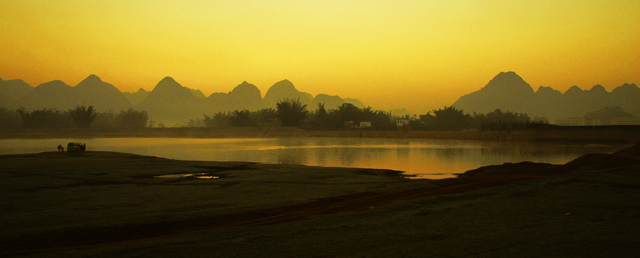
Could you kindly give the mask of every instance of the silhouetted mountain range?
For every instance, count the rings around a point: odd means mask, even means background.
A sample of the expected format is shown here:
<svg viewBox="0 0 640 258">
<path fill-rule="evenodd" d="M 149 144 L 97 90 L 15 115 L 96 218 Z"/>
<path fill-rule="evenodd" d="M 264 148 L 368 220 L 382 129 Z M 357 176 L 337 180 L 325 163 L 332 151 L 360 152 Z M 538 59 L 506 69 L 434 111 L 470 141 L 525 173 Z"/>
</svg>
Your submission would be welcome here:
<svg viewBox="0 0 640 258">
<path fill-rule="evenodd" d="M 278 101 L 285 99 L 298 99 L 311 110 L 317 109 L 317 103 L 326 103 L 324 108 L 333 109 L 344 103 L 351 103 L 360 108 L 365 106 L 357 99 L 343 99 L 338 96 L 331 96 L 324 94 L 320 94 L 314 98 L 311 94 L 298 91 L 290 81 L 286 80 L 275 83 L 267 92 L 263 100 L 260 90 L 255 86 L 245 81 L 227 93 L 214 93 L 207 97 L 199 90 L 184 87 L 170 77 L 163 78 L 150 92 L 143 89 L 133 92 L 121 92 L 112 85 L 102 81 L 96 75 L 90 75 L 76 86 L 72 87 L 59 80 L 49 82 L 33 87 L 21 80 L 0 81 L 0 107 L 11 109 L 23 107 L 28 110 L 49 109 L 67 110 L 79 105 L 94 106 L 98 112 L 112 111 L 117 112 L 133 107 L 137 110 L 146 110 L 151 116 L 154 121 L 170 125 L 184 122 L 194 118 L 202 118 L 203 114 L 212 115 L 218 112 L 227 112 L 237 110 L 245 110 L 255 111 L 264 108 L 275 108 Z"/>
<path fill-rule="evenodd" d="M 109 110 L 118 111 L 132 107 L 131 103 L 127 100 L 119 90 L 110 84 L 102 81 L 96 75 L 91 75 L 74 87 L 72 87 L 61 81 L 57 80 L 41 84 L 34 88 L 20 80 L 2 81 L 0 85 L 0 94 L 13 100 L 13 104 L 6 104 L 3 102 L 2 106 L 7 108 L 14 109 L 23 107 L 29 110 L 46 109 L 44 108 L 53 109 L 67 110 L 79 105 L 87 106 L 92 105 L 98 110 L 106 111 Z"/>
<path fill-rule="evenodd" d="M 229 112 L 237 110 L 246 110 L 255 111 L 264 108 L 275 108 L 278 101 L 285 99 L 295 99 L 308 106 L 309 111 L 317 109 L 317 102 L 326 103 L 325 108 L 329 109 L 336 108 L 343 103 L 351 103 L 361 108 L 365 107 L 358 99 L 343 99 L 338 96 L 329 97 L 324 94 L 320 94 L 314 98 L 311 94 L 298 91 L 290 81 L 286 80 L 275 83 L 267 92 L 263 99 L 260 91 L 256 86 L 245 81 L 227 93 L 213 93 L 204 99 L 196 94 L 187 94 L 187 92 L 195 93 L 195 91 L 179 84 L 169 77 L 160 82 L 151 92 L 147 92 L 142 89 L 134 93 L 124 93 L 134 105 L 136 109 L 145 110 L 152 116 L 153 120 L 171 125 L 182 122 L 191 118 L 201 118 L 203 114 L 212 115 L 218 112 Z"/>
<path fill-rule="evenodd" d="M 607 107 L 614 107 L 618 106 L 635 116 L 640 115 L 640 89 L 634 84 L 625 84 L 616 88 L 609 93 L 602 85 L 593 86 L 590 90 L 583 90 L 576 86 L 572 86 L 564 94 L 549 87 L 540 86 L 536 92 L 532 87 L 514 72 L 501 72 L 489 82 L 486 86 L 479 90 L 461 97 L 452 105 L 468 113 L 488 113 L 496 109 L 527 114 L 531 117 L 546 117 L 552 122 L 557 119 L 576 117 L 581 117 L 588 113 Z"/>
<path fill-rule="evenodd" d="M 285 99 L 297 99 L 311 110 L 317 109 L 319 103 L 324 103 L 326 109 L 334 109 L 345 103 L 350 103 L 359 108 L 366 108 L 359 100 L 324 94 L 319 94 L 315 97 L 308 93 L 298 91 L 289 80 L 280 81 L 271 86 L 262 99 L 260 89 L 247 82 L 243 82 L 228 93 L 214 93 L 207 97 L 201 91 L 184 87 L 170 77 L 166 77 L 159 82 L 151 92 L 141 89 L 136 92 L 121 92 L 111 84 L 104 82 L 94 75 L 90 75 L 76 86 L 72 87 L 59 80 L 49 82 L 33 87 L 21 80 L 0 80 L 0 107 L 11 109 L 23 107 L 29 110 L 34 110 L 47 108 L 65 110 L 73 108 L 78 105 L 93 106 L 100 112 L 111 111 L 117 112 L 130 108 L 147 111 L 155 121 L 170 125 L 181 123 L 193 118 L 202 118 L 203 114 L 212 115 L 218 112 L 226 112 L 236 110 L 247 110 L 254 111 L 264 108 L 275 108 L 278 101 Z M 584 116 L 584 114 L 605 108 L 618 106 L 637 117 L 640 116 L 640 90 L 635 84 L 624 84 L 609 92 L 601 85 L 597 85 L 588 90 L 583 90 L 575 85 L 564 93 L 542 85 L 536 91 L 525 81 L 514 72 L 501 72 L 482 89 L 459 98 L 453 105 L 469 113 L 488 113 L 496 109 L 527 114 L 531 117 L 546 117 L 552 121 L 555 119 Z M 405 110 L 394 110 L 398 113 Z"/>
</svg>

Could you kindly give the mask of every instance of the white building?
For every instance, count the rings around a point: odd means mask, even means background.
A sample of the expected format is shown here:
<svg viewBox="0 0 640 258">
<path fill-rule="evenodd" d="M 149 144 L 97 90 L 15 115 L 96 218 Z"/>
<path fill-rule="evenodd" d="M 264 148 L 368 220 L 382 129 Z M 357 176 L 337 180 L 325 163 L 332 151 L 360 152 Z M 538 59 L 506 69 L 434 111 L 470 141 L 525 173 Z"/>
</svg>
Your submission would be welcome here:
<svg viewBox="0 0 640 258">
<path fill-rule="evenodd" d="M 407 119 L 400 119 L 396 120 L 396 123 L 398 127 L 408 126 L 409 124 L 409 120 Z"/>
</svg>

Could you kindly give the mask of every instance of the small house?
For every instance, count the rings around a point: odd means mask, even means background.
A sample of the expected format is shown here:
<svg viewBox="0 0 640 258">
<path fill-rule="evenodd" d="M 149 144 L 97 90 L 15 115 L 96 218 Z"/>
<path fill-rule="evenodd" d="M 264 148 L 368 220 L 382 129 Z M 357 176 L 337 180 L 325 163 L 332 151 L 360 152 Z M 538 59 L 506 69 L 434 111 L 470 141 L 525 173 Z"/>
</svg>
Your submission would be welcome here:
<svg viewBox="0 0 640 258">
<path fill-rule="evenodd" d="M 409 120 L 407 119 L 400 119 L 396 120 L 396 123 L 398 127 L 408 126 L 409 124 Z"/>
</svg>

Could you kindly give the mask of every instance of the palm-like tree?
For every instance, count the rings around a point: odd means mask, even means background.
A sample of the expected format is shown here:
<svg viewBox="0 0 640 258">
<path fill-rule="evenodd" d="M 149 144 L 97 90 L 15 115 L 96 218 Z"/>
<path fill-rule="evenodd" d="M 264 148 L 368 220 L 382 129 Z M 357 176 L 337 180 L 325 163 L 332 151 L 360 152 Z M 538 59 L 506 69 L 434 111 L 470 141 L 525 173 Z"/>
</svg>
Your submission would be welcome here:
<svg viewBox="0 0 640 258">
<path fill-rule="evenodd" d="M 92 122 L 96 118 L 97 114 L 93 106 L 86 107 L 82 106 L 78 106 L 74 109 L 69 110 L 69 113 L 74 122 L 78 127 L 85 128 L 89 127 Z"/>
<path fill-rule="evenodd" d="M 298 100 L 286 99 L 280 101 L 276 104 L 277 108 L 277 115 L 281 122 L 282 126 L 297 126 L 301 125 L 303 121 L 307 118 L 308 114 L 306 107 L 308 105 L 304 105 Z"/>
<path fill-rule="evenodd" d="M 440 130 L 460 130 L 468 128 L 470 124 L 472 119 L 470 115 L 464 113 L 462 109 L 458 109 L 453 106 L 446 107 L 445 105 L 444 109 L 433 110 L 436 120 L 438 126 Z"/>
<path fill-rule="evenodd" d="M 125 127 L 134 128 L 142 128 L 146 126 L 149 119 L 149 116 L 146 111 L 136 111 L 131 108 L 126 111 L 121 111 L 118 116 L 121 125 Z"/>
</svg>

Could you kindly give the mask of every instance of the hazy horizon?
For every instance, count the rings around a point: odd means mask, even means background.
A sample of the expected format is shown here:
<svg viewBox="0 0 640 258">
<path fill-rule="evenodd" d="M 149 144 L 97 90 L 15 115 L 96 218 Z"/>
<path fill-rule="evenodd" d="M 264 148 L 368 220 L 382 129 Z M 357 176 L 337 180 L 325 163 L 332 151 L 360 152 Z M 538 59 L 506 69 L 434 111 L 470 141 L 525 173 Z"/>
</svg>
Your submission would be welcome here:
<svg viewBox="0 0 640 258">
<path fill-rule="evenodd" d="M 207 96 L 215 92 L 228 92 L 244 81 L 256 85 L 263 95 L 277 81 L 289 79 L 299 91 L 355 98 L 377 109 L 406 108 L 415 113 L 450 105 L 461 96 L 479 90 L 500 72 L 514 71 L 533 87 L 548 86 L 563 92 L 575 85 L 586 90 L 600 83 L 609 91 L 623 83 L 640 83 L 640 54 L 636 46 L 640 38 L 640 1 L 599 1 L 580 2 L 562 1 L 544 3 L 524 1 L 511 2 L 499 1 L 468 2 L 464 1 L 341 2 L 258 2 L 250 1 L 216 2 L 205 1 L 148 3 L 121 1 L 7 1 L 0 3 L 0 26 L 3 32 L 3 46 L 0 50 L 0 79 L 21 79 L 33 86 L 57 79 L 74 86 L 92 73 L 124 92 L 136 92 L 140 87 L 150 92 L 164 76 L 171 76 L 183 86 L 200 90 Z"/>
</svg>

